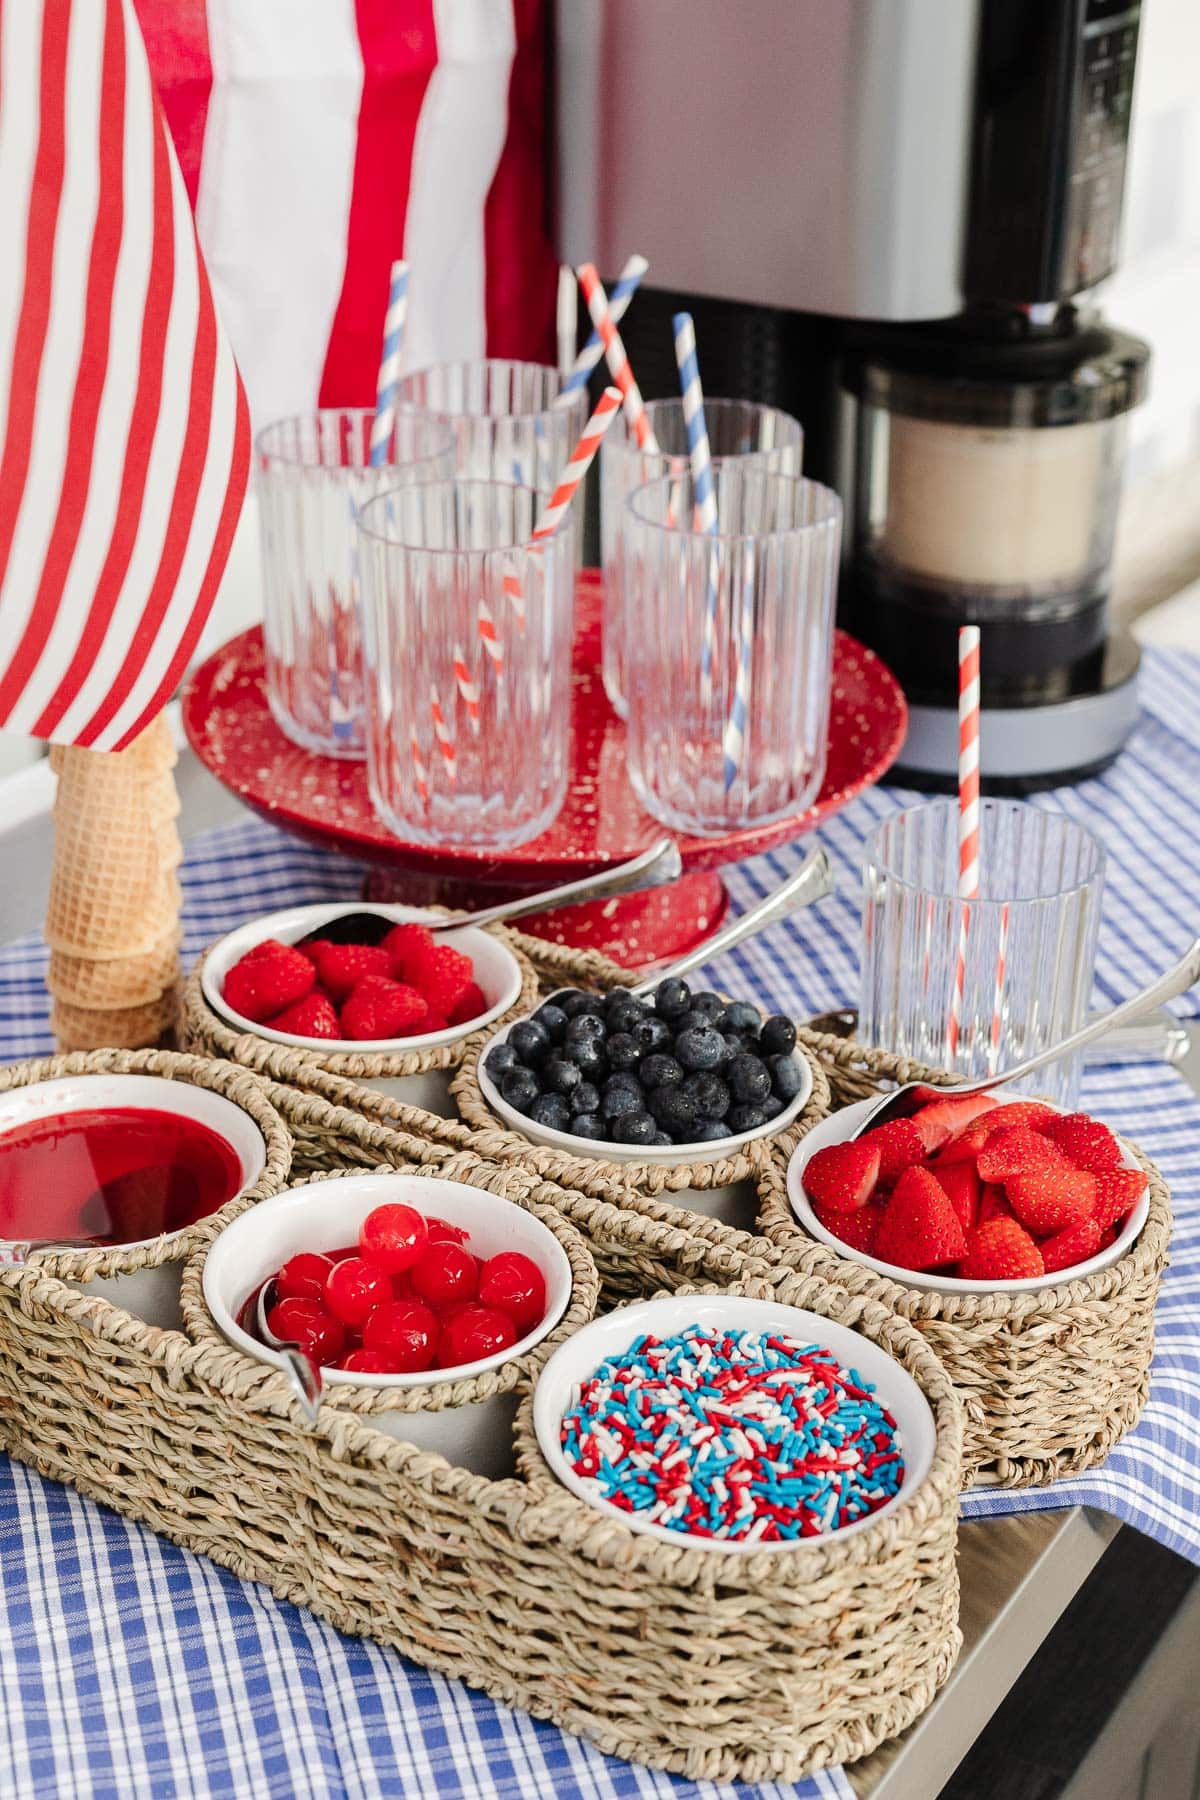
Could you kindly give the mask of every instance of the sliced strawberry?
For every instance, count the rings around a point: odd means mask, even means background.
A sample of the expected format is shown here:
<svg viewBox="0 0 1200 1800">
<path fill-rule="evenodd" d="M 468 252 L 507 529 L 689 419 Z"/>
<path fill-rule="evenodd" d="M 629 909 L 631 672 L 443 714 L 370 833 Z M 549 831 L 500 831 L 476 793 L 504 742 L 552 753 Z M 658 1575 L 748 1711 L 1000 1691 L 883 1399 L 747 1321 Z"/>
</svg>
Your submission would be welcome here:
<svg viewBox="0 0 1200 1800">
<path fill-rule="evenodd" d="M 324 993 L 312 992 L 265 1022 L 272 1028 L 293 1035 L 318 1039 L 336 1039 L 342 1036 L 336 1009 Z"/>
<path fill-rule="evenodd" d="M 1143 1170 L 1121 1167 L 1103 1170 L 1095 1176 L 1095 1198 L 1093 1204 L 1092 1215 L 1102 1233 L 1123 1220 L 1148 1186 L 1148 1177 Z"/>
<path fill-rule="evenodd" d="M 981 1225 L 996 1218 L 1016 1219 L 1002 1186 L 984 1184 L 981 1189 L 976 1225 Z"/>
<path fill-rule="evenodd" d="M 1052 1107 L 1041 1101 L 1024 1100 L 998 1105 L 982 1124 L 987 1136 L 997 1130 L 1014 1128 L 1019 1125 L 1039 1131 L 1045 1121 L 1059 1116 Z"/>
<path fill-rule="evenodd" d="M 235 1011 L 255 1022 L 264 1022 L 307 994 L 314 986 L 315 974 L 312 963 L 299 950 L 270 938 L 260 943 L 242 957 L 227 971 L 223 985 L 223 996 Z"/>
<path fill-rule="evenodd" d="M 316 969 L 320 983 L 336 1001 L 341 1002 L 349 996 L 358 982 L 368 975 L 390 975 L 392 958 L 383 945 L 345 944 L 330 943 L 321 947 L 316 956 Z"/>
<path fill-rule="evenodd" d="M 980 1115 L 995 1108 L 998 1103 L 987 1094 L 970 1094 L 955 1098 L 952 1091 L 923 1106 L 913 1116 L 913 1121 L 922 1139 L 926 1154 L 931 1154 L 941 1148 Z"/>
<path fill-rule="evenodd" d="M 943 1188 L 929 1170 L 911 1167 L 901 1175 L 884 1212 L 875 1242 L 875 1255 L 902 1268 L 926 1270 L 957 1262 L 965 1253 L 966 1239 L 960 1222 Z"/>
<path fill-rule="evenodd" d="M 990 1115 L 985 1115 L 947 1143 L 935 1156 L 938 1168 L 964 1162 L 974 1163 L 990 1135 L 989 1126 Z"/>
<path fill-rule="evenodd" d="M 1073 1225 L 1043 1241 L 1040 1246 L 1045 1271 L 1049 1273 L 1072 1268 L 1096 1255 L 1100 1247 L 1101 1231 L 1093 1216 L 1086 1216 Z"/>
<path fill-rule="evenodd" d="M 877 1203 L 872 1202 L 849 1213 L 839 1212 L 814 1205 L 814 1214 L 825 1228 L 849 1247 L 869 1255 L 873 1254 L 883 1210 Z"/>
<path fill-rule="evenodd" d="M 1019 1223 L 1012 1219 L 997 1218 L 979 1226 L 970 1236 L 967 1253 L 962 1262 L 960 1272 L 964 1279 L 986 1282 L 1017 1279 L 1029 1279 L 1044 1274 L 1043 1260 L 1037 1245 Z"/>
<path fill-rule="evenodd" d="M 488 1003 L 482 989 L 472 980 L 448 1015 L 449 1023 L 457 1025 L 471 1022 L 487 1010 Z"/>
<path fill-rule="evenodd" d="M 410 1036 L 425 1031 L 428 1013 L 424 999 L 415 989 L 382 975 L 368 975 L 359 981 L 341 1009 L 341 1034 L 351 1039 L 372 1040 Z"/>
<path fill-rule="evenodd" d="M 400 923 L 394 926 L 382 940 L 382 946 L 391 956 L 393 973 L 413 985 L 418 985 L 412 980 L 421 957 L 434 948 L 437 940 L 428 926 L 414 921 Z"/>
<path fill-rule="evenodd" d="M 1011 1176 L 1004 1183 L 1005 1191 L 1017 1219 L 1035 1236 L 1049 1236 L 1064 1230 L 1091 1213 L 1095 1202 L 1096 1178 L 1092 1174 L 1063 1166 L 1022 1171 Z"/>
<path fill-rule="evenodd" d="M 968 1231 L 976 1227 L 981 1186 L 977 1168 L 969 1162 L 960 1162 L 945 1166 L 937 1164 L 932 1171 L 946 1194 L 964 1231 Z"/>
<path fill-rule="evenodd" d="M 991 1134 L 979 1153 L 978 1166 L 983 1181 L 1004 1183 L 1011 1175 L 1038 1168 L 1069 1166 L 1060 1150 L 1040 1133 L 1025 1126 L 1018 1126 Z"/>
<path fill-rule="evenodd" d="M 874 1144 L 874 1133 L 865 1137 L 827 1146 L 814 1154 L 805 1165 L 802 1179 L 805 1190 L 812 1202 L 832 1212 L 849 1213 L 866 1204 L 877 1185 L 881 1156 Z"/>
<path fill-rule="evenodd" d="M 889 1185 L 906 1168 L 920 1162 L 925 1154 L 924 1142 L 912 1118 L 899 1118 L 890 1121 L 867 1134 L 872 1144 L 878 1148 L 880 1155 L 879 1181 L 881 1185 Z"/>
<path fill-rule="evenodd" d="M 1121 1151 L 1116 1139 L 1106 1126 L 1084 1113 L 1057 1116 L 1042 1128 L 1044 1135 L 1054 1142 L 1074 1166 L 1095 1173 L 1121 1165 Z"/>
</svg>

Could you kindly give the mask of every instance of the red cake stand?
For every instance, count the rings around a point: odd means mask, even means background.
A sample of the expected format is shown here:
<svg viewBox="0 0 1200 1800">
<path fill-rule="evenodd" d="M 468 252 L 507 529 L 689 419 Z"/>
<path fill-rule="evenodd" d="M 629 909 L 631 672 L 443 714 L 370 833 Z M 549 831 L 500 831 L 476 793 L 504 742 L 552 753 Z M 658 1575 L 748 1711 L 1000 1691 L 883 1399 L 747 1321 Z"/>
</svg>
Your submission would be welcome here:
<svg viewBox="0 0 1200 1800">
<path fill-rule="evenodd" d="M 266 702 L 261 629 L 255 628 L 236 637 L 194 671 L 183 695 L 183 718 L 189 742 L 208 769 L 250 807 L 289 832 L 373 865 L 365 886 L 369 897 L 473 909 L 626 861 L 663 834 L 661 826 L 641 809 L 626 778 L 625 726 L 608 703 L 600 676 L 600 580 L 590 569 L 579 576 L 571 742 L 572 776 L 564 808 L 548 832 L 500 856 L 408 844 L 391 835 L 372 810 L 364 765 L 321 757 L 294 745 L 277 727 Z M 529 917 L 521 926 L 562 944 L 602 950 L 631 967 L 684 953 L 719 926 L 728 902 L 719 868 L 800 837 L 882 776 L 900 751 L 906 728 L 906 705 L 896 680 L 873 653 L 840 631 L 835 640 L 828 760 L 823 785 L 814 806 L 795 817 L 714 837 L 679 838 L 685 874 L 673 885 Z"/>
</svg>

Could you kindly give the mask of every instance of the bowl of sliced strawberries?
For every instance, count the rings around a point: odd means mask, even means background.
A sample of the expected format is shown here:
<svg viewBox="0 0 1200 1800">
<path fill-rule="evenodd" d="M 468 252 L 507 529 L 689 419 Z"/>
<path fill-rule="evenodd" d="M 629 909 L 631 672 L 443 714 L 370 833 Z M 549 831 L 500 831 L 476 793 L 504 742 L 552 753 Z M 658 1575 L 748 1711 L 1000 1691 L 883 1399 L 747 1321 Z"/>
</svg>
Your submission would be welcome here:
<svg viewBox="0 0 1200 1800">
<path fill-rule="evenodd" d="M 794 1215 L 812 1237 L 845 1256 L 909 1286 L 945 1293 L 1029 1292 L 1089 1276 L 1124 1257 L 1143 1229 L 1149 1212 L 1148 1176 L 1127 1147 L 1105 1124 L 1082 1112 L 1067 1113 L 1041 1100 L 1002 1101 L 988 1095 L 963 1095 L 934 1088 L 912 1114 L 856 1135 L 876 1101 L 854 1103 L 823 1121 L 799 1144 L 788 1165 L 787 1190 Z"/>
</svg>

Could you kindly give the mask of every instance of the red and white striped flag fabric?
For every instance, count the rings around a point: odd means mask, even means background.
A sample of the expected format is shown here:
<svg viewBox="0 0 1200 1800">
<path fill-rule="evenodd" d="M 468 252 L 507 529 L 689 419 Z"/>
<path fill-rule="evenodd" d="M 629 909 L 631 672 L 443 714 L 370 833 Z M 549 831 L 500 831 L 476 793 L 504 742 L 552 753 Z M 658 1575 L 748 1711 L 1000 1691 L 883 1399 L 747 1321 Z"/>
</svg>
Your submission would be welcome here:
<svg viewBox="0 0 1200 1800">
<path fill-rule="evenodd" d="M 152 84 L 139 25 L 129 0 L 0 0 L 0 727 L 98 750 L 123 749 L 162 708 L 177 685 L 208 616 L 239 516 L 249 469 L 249 424 L 242 384 L 216 314 L 197 244 L 188 197 Z"/>
</svg>

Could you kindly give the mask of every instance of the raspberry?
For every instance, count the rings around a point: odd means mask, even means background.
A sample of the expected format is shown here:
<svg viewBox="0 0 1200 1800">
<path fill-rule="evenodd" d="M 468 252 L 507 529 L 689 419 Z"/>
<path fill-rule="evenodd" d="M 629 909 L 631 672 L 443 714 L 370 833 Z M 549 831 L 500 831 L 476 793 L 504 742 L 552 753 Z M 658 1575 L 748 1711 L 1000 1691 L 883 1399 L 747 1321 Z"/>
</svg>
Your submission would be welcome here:
<svg viewBox="0 0 1200 1800">
<path fill-rule="evenodd" d="M 1010 1176 L 1004 1183 L 1006 1195 L 1018 1220 L 1034 1235 L 1046 1237 L 1077 1223 L 1091 1212 L 1096 1195 L 1096 1178 L 1089 1173 L 1065 1166 L 1028 1170 Z"/>
<path fill-rule="evenodd" d="M 482 990 L 475 981 L 471 981 L 448 1015 L 448 1022 L 453 1025 L 469 1023 L 487 1010 L 488 1003 Z"/>
<path fill-rule="evenodd" d="M 418 1299 L 399 1299 L 377 1307 L 367 1319 L 363 1329 L 363 1349 L 376 1352 L 386 1359 L 390 1372 L 403 1373 L 422 1371 L 432 1366 L 439 1332 L 437 1317 L 429 1306 Z"/>
<path fill-rule="evenodd" d="M 869 1200 L 877 1183 L 880 1165 L 880 1153 L 874 1142 L 875 1133 L 865 1137 L 831 1145 L 817 1151 L 805 1166 L 802 1179 L 805 1190 L 812 1202 L 831 1212 L 845 1213 L 855 1211 Z"/>
<path fill-rule="evenodd" d="M 359 1257 L 351 1257 L 334 1264 L 327 1279 L 324 1297 L 327 1308 L 348 1327 L 361 1327 L 373 1310 L 392 1301 L 394 1293 L 386 1273 Z"/>
<path fill-rule="evenodd" d="M 1095 1175 L 1096 1187 L 1092 1215 L 1101 1233 L 1122 1222 L 1148 1185 L 1148 1177 L 1143 1170 L 1120 1167 L 1101 1171 Z"/>
<path fill-rule="evenodd" d="M 315 954 L 316 970 L 320 983 L 336 1001 L 341 1001 L 348 997 L 361 979 L 369 975 L 389 975 L 391 968 L 391 957 L 383 945 L 343 944 L 330 943 L 309 946 Z"/>
<path fill-rule="evenodd" d="M 445 1241 L 440 1241 L 425 1246 L 412 1266 L 410 1280 L 413 1294 L 439 1307 L 471 1300 L 476 1294 L 477 1274 L 475 1259 L 463 1246 Z"/>
<path fill-rule="evenodd" d="M 1087 1216 L 1073 1225 L 1043 1241 L 1040 1247 L 1045 1271 L 1049 1273 L 1069 1269 L 1097 1254 L 1100 1247 L 1101 1230 L 1093 1217 Z"/>
<path fill-rule="evenodd" d="M 1083 1113 L 1057 1116 L 1040 1128 L 1045 1136 L 1055 1143 L 1067 1158 L 1078 1168 L 1095 1173 L 1121 1165 L 1121 1152 L 1117 1141 L 1107 1127 Z"/>
<path fill-rule="evenodd" d="M 964 1254 L 966 1242 L 961 1224 L 946 1194 L 935 1177 L 926 1169 L 910 1168 L 902 1174 L 888 1202 L 877 1234 L 874 1254 L 882 1260 L 911 1270 L 927 1270 L 957 1262 Z"/>
<path fill-rule="evenodd" d="M 909 1118 L 899 1118 L 888 1122 L 867 1134 L 872 1145 L 880 1151 L 880 1162 L 878 1178 L 881 1185 L 888 1185 L 908 1167 L 920 1162 L 925 1156 L 924 1142 L 913 1120 Z"/>
<path fill-rule="evenodd" d="M 341 1031 L 346 1038 L 375 1040 L 410 1036 L 425 1029 L 428 1012 L 424 999 L 416 990 L 385 975 L 367 975 L 358 981 L 341 1010 Z"/>
<path fill-rule="evenodd" d="M 416 922 L 404 922 L 394 926 L 382 940 L 382 946 L 390 955 L 393 974 L 418 986 L 416 979 L 420 959 L 436 946 L 436 939 L 428 927 Z"/>
<path fill-rule="evenodd" d="M 964 1279 L 988 1282 L 1015 1279 L 1030 1279 L 1045 1273 L 1043 1260 L 1037 1245 L 1016 1220 L 997 1218 L 977 1228 L 969 1237 L 966 1255 L 961 1264 L 960 1273 Z"/>
<path fill-rule="evenodd" d="M 340 1037 L 341 1029 L 337 1014 L 331 1001 L 323 993 L 311 992 L 265 1022 L 272 1028 L 293 1035 L 317 1039 L 336 1039 Z"/>
<path fill-rule="evenodd" d="M 414 964 L 410 978 L 426 1000 L 430 1011 L 448 1018 L 474 981 L 474 969 L 470 958 L 450 945 L 435 942 L 433 946 L 413 959 Z"/>
<path fill-rule="evenodd" d="M 223 986 L 224 998 L 233 1010 L 255 1023 L 263 1022 L 300 1000 L 313 988 L 315 976 L 313 965 L 300 951 L 269 938 L 256 946 L 237 961 L 226 973 Z"/>
<path fill-rule="evenodd" d="M 479 1271 L 477 1291 L 480 1302 L 504 1312 L 511 1318 L 519 1333 L 523 1334 L 539 1323 L 545 1312 L 545 1282 L 541 1270 L 532 1259 L 519 1252 L 502 1252 L 488 1259 Z"/>
<path fill-rule="evenodd" d="M 422 1215 L 413 1208 L 400 1203 L 377 1206 L 365 1219 L 359 1233 L 359 1254 L 374 1266 L 391 1275 L 403 1272 L 415 1263 L 431 1234 Z"/>
<path fill-rule="evenodd" d="M 511 1319 L 497 1309 L 474 1304 L 459 1307 L 453 1314 L 443 1317 L 436 1358 L 440 1367 L 449 1368 L 478 1361 L 511 1347 L 516 1341 L 516 1329 Z"/>
</svg>

